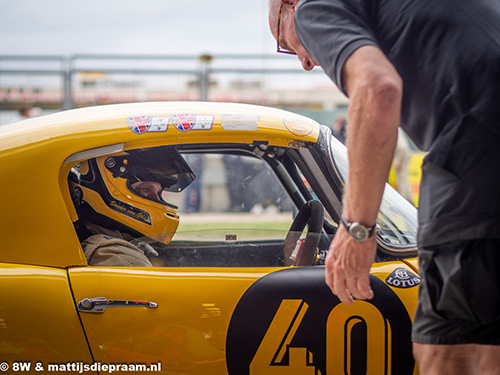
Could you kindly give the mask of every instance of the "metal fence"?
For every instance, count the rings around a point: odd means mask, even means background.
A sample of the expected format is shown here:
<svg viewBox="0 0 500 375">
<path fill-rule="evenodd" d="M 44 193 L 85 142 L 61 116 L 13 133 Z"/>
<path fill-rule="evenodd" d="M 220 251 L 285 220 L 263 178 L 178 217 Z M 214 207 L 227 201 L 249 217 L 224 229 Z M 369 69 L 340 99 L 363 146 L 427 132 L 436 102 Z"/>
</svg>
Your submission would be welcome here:
<svg viewBox="0 0 500 375">
<path fill-rule="evenodd" d="M 0 56 L 0 112 L 15 111 L 28 104 L 49 111 L 96 105 L 127 102 L 188 100 L 236 102 L 258 104 L 288 109 L 311 116 L 324 123 L 331 123 L 333 117 L 339 112 L 345 112 L 347 101 L 319 68 L 309 72 L 302 71 L 296 57 L 281 55 L 211 55 L 193 56 L 167 55 L 89 55 L 79 54 L 70 56 Z"/>
</svg>

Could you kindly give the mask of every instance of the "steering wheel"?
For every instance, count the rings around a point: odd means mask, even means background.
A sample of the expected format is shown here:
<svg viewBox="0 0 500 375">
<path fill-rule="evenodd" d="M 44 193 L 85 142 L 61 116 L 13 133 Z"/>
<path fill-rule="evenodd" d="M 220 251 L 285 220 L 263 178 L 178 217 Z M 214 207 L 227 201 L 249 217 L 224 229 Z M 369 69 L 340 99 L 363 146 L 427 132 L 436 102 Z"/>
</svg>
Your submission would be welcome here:
<svg viewBox="0 0 500 375">
<path fill-rule="evenodd" d="M 321 235 L 321 231 L 323 226 L 324 214 L 324 209 L 321 203 L 315 200 L 311 200 L 304 204 L 295 218 L 288 232 L 284 242 L 284 261 L 286 266 L 299 266 L 312 265 L 316 262 L 317 250 Z M 305 240 L 299 240 L 306 225 L 308 223 L 308 228 Z"/>
</svg>

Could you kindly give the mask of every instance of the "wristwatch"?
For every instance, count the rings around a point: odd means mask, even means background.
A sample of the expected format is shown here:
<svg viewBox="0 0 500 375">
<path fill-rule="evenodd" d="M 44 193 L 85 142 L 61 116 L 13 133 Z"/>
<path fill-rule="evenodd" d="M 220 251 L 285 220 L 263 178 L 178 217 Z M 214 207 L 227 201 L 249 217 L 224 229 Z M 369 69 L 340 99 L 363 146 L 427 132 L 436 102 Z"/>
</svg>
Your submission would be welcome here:
<svg viewBox="0 0 500 375">
<path fill-rule="evenodd" d="M 359 241 L 364 241 L 370 238 L 375 235 L 379 230 L 380 228 L 377 223 L 370 227 L 364 225 L 358 222 L 350 222 L 345 218 L 343 214 L 341 216 L 341 221 L 347 230 L 349 234 L 354 240 Z"/>
</svg>

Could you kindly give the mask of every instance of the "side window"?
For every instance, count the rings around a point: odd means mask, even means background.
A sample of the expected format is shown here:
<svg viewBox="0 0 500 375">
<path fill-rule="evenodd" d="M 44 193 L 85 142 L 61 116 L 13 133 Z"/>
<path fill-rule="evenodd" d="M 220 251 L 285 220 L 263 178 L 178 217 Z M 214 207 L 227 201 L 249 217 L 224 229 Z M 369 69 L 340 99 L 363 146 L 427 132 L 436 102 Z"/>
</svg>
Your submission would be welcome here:
<svg viewBox="0 0 500 375">
<path fill-rule="evenodd" d="M 179 224 L 170 244 L 159 249 L 159 256 L 156 260 L 163 266 L 275 266 L 283 264 L 283 243 L 293 220 L 293 205 L 286 192 L 268 164 L 262 160 L 251 156 L 224 154 L 187 154 L 183 156 L 196 174 L 196 180 L 181 193 L 166 193 L 165 200 L 177 206 L 179 214 Z"/>
<path fill-rule="evenodd" d="M 206 235 L 213 239 L 225 240 L 227 235 L 237 235 L 229 237 L 240 241 L 274 239 L 283 239 L 293 219 L 293 205 L 289 197 L 269 166 L 263 160 L 248 156 L 221 154 L 189 154 L 185 158 L 197 176 L 195 181 L 180 194 L 168 193 L 166 199 L 179 207 L 180 223 L 173 240 L 186 239 L 201 239 Z M 230 228 L 235 233 L 227 232 Z"/>
<path fill-rule="evenodd" d="M 224 267 L 279 266 L 284 264 L 283 243 L 293 221 L 294 211 L 292 202 L 271 168 L 265 161 L 250 155 L 219 153 L 180 153 L 170 145 L 149 149 L 131 150 L 87 160 L 75 166 L 69 176 L 69 186 L 79 219 L 75 224 L 88 263 L 93 266 L 180 267 Z"/>
</svg>

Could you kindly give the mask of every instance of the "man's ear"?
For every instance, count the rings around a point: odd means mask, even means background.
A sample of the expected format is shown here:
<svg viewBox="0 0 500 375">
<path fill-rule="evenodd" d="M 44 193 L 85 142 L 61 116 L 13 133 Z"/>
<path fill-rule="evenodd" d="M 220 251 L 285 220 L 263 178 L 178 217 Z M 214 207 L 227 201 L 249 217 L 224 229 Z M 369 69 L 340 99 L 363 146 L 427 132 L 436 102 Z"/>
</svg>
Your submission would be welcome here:
<svg viewBox="0 0 500 375">
<path fill-rule="evenodd" d="M 284 6 L 293 7 L 295 7 L 298 3 L 299 0 L 281 0 L 281 2 L 282 2 Z"/>
</svg>

